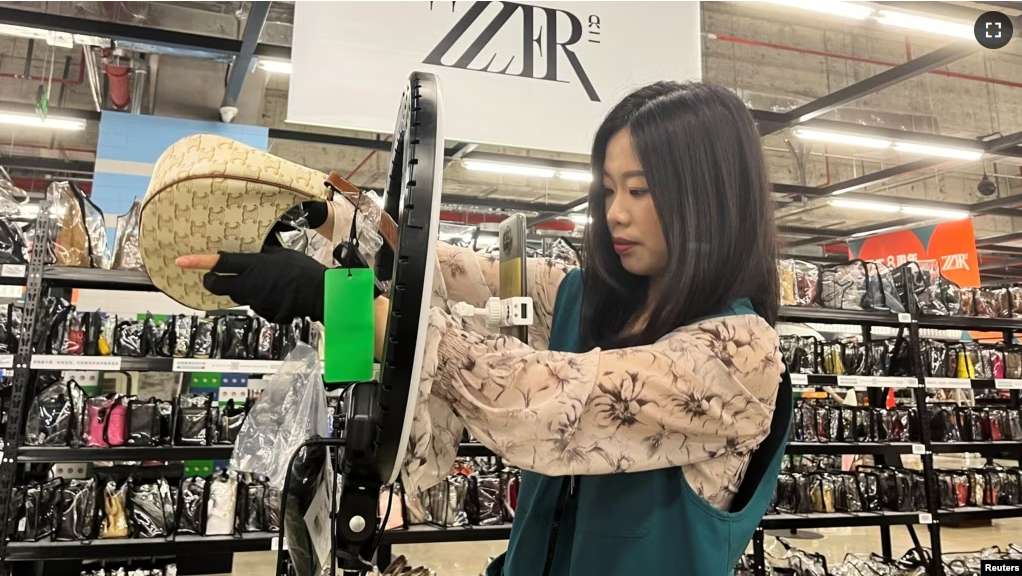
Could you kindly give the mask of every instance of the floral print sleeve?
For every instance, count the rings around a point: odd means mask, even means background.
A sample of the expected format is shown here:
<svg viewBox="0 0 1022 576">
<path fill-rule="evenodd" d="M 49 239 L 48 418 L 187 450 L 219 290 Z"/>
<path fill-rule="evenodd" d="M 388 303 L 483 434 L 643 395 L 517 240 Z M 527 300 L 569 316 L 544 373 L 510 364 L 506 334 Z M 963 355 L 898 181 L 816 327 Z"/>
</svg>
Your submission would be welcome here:
<svg viewBox="0 0 1022 576">
<path fill-rule="evenodd" d="M 487 336 L 463 330 L 457 321 L 437 309 L 431 313 L 427 346 L 412 437 L 405 465 L 405 481 L 412 490 L 424 489 L 443 478 L 449 470 L 463 426 L 508 463 L 551 476 L 634 472 L 678 466 L 684 467 L 687 480 L 712 504 L 725 505 L 737 490 L 751 454 L 768 434 L 783 366 L 775 331 L 759 317 L 748 315 L 723 317 L 680 328 L 653 345 L 617 350 L 571 354 L 535 350 L 514 339 L 497 335 Z"/>
</svg>

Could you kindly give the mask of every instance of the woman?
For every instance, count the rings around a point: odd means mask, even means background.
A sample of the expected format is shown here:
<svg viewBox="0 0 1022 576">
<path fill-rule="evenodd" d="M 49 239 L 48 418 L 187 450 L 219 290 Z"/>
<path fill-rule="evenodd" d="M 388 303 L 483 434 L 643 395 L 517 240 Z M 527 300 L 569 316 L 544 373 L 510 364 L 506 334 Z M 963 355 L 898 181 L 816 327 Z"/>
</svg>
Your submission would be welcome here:
<svg viewBox="0 0 1022 576">
<path fill-rule="evenodd" d="M 711 84 L 660 82 L 635 91 L 613 109 L 596 133 L 592 154 L 593 175 L 582 270 L 571 270 L 548 261 L 530 261 L 528 275 L 536 316 L 529 347 L 515 339 L 469 331 L 442 309 L 457 300 L 480 305 L 496 289 L 497 265 L 484 257 L 443 245 L 438 250 L 442 278 L 435 283 L 426 354 L 413 433 L 402 479 L 410 492 L 427 488 L 448 473 L 463 426 L 510 464 L 523 468 L 521 492 L 508 552 L 489 567 L 490 575 L 693 574 L 712 576 L 730 574 L 767 507 L 777 475 L 790 419 L 790 391 L 780 387 L 783 365 L 774 328 L 778 310 L 773 211 L 757 129 L 741 100 L 725 89 Z M 183 267 L 209 267 L 215 257 L 182 259 Z M 285 257 L 308 267 L 310 278 L 323 272 L 296 253 Z M 385 325 L 388 302 L 377 299 L 378 331 Z"/>
</svg>

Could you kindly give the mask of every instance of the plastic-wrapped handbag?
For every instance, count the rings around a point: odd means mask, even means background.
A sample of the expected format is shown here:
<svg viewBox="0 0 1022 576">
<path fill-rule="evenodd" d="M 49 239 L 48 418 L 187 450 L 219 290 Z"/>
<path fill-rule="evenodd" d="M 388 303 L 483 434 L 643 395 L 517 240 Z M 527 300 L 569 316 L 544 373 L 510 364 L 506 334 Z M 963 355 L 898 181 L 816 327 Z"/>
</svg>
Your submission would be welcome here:
<svg viewBox="0 0 1022 576">
<path fill-rule="evenodd" d="M 119 482 L 112 478 L 107 478 L 101 481 L 102 487 L 102 502 L 99 508 L 99 515 L 100 519 L 99 538 L 128 538 L 132 533 L 132 520 L 129 509 L 129 495 L 132 482 L 130 478 Z"/>
<path fill-rule="evenodd" d="M 95 447 L 125 446 L 127 431 L 127 398 L 118 394 L 112 394 L 107 396 L 89 398 L 86 402 L 84 418 L 83 439 L 86 446 Z"/>
<path fill-rule="evenodd" d="M 179 491 L 177 520 L 178 532 L 184 534 L 201 535 L 204 531 L 205 508 L 207 484 L 207 479 L 200 477 L 183 478 Z"/>
<path fill-rule="evenodd" d="M 66 481 L 60 491 L 60 495 L 58 499 L 57 524 L 54 539 L 60 541 L 69 541 L 88 540 L 93 537 L 93 520 L 96 507 L 96 487 L 95 478 L 86 480 L 74 480 Z"/>
<path fill-rule="evenodd" d="M 25 444 L 33 446 L 69 446 L 76 447 L 80 444 L 82 431 L 81 415 L 85 399 L 84 392 L 74 379 L 66 382 L 56 381 L 46 385 L 46 381 L 55 377 L 41 375 L 40 382 L 43 386 L 31 403 L 27 416 L 25 430 Z"/>
<path fill-rule="evenodd" d="M 128 402 L 127 408 L 128 425 L 127 445 L 134 446 L 153 446 L 160 443 L 160 439 L 162 424 L 159 412 L 158 400 L 154 398 L 144 401 L 131 397 Z"/>
<path fill-rule="evenodd" d="M 848 263 L 822 267 L 820 271 L 819 300 L 821 306 L 834 309 L 857 310 L 863 310 L 866 303 L 868 272 L 865 262 L 861 260 L 853 260 Z"/>
<path fill-rule="evenodd" d="M 227 405 L 220 409 L 218 420 L 218 432 L 217 443 L 222 444 L 234 444 L 242 428 L 246 414 L 246 406 L 236 406 L 233 399 L 228 401 Z"/>
<path fill-rule="evenodd" d="M 905 305 L 901 302 L 891 269 L 881 263 L 873 262 L 867 262 L 867 292 L 865 302 L 866 307 L 872 309 L 889 310 L 895 313 L 902 313 L 906 311 Z"/>
<path fill-rule="evenodd" d="M 793 306 L 797 304 L 796 295 L 794 261 L 792 260 L 782 259 L 777 262 L 777 269 L 780 286 L 780 295 L 781 305 L 786 306 Z"/>
<path fill-rule="evenodd" d="M 209 444 L 211 417 L 211 396 L 204 394 L 181 394 L 178 399 L 178 411 L 177 444 L 188 446 L 204 446 Z"/>
<path fill-rule="evenodd" d="M 205 535 L 209 536 L 216 535 L 228 535 L 233 532 L 238 486 L 237 476 L 229 472 L 214 477 L 210 480 L 206 519 Z"/>
<path fill-rule="evenodd" d="M 135 198 L 128 213 L 117 217 L 113 259 L 111 268 L 116 269 L 139 270 L 143 269 L 143 265 L 139 245 L 139 233 L 141 202 L 140 198 Z"/>
<path fill-rule="evenodd" d="M 107 244 L 104 216 L 102 212 L 74 182 L 54 182 L 48 187 L 46 195 L 51 205 L 50 214 L 57 219 L 56 235 L 52 240 L 54 261 L 59 266 L 102 268 Z"/>
<path fill-rule="evenodd" d="M 132 521 L 135 531 L 135 537 L 142 538 L 152 538 L 168 536 L 174 533 L 175 512 L 167 480 L 161 478 L 154 481 L 140 482 L 133 485 L 130 493 Z"/>
</svg>

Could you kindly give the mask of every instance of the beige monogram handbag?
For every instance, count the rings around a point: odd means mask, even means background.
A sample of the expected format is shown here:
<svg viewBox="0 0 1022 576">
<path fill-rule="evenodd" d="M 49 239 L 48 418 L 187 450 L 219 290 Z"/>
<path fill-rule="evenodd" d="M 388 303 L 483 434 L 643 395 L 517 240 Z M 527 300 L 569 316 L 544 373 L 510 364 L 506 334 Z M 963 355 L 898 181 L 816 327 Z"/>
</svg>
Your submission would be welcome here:
<svg viewBox="0 0 1022 576">
<path fill-rule="evenodd" d="M 228 298 L 212 295 L 202 286 L 203 271 L 179 269 L 174 263 L 179 256 L 194 254 L 213 254 L 219 252 L 259 252 L 273 225 L 291 208 L 304 201 L 330 199 L 335 191 L 355 202 L 360 191 L 335 173 L 329 175 L 294 163 L 221 136 L 202 134 L 187 137 L 173 144 L 158 160 L 141 208 L 139 245 L 144 266 L 155 286 L 181 304 L 201 310 L 214 310 L 238 306 Z M 380 225 L 385 241 L 392 246 L 396 236 L 395 224 L 385 213 Z"/>
</svg>

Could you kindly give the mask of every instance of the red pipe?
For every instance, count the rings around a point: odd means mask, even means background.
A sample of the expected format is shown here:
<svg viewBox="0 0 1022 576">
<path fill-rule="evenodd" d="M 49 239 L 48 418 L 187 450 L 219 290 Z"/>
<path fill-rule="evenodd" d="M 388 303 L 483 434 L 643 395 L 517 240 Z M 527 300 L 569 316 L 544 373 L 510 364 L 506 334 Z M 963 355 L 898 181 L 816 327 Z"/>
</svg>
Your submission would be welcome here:
<svg viewBox="0 0 1022 576">
<path fill-rule="evenodd" d="M 126 109 L 129 105 L 131 100 L 130 95 L 131 88 L 130 73 L 130 67 L 111 64 L 106 64 L 105 68 L 108 79 L 109 95 L 111 101 L 115 108 L 120 109 Z"/>
<path fill-rule="evenodd" d="M 710 38 L 732 43 L 789 51 L 805 54 L 882 66 L 894 67 L 901 64 L 896 63 L 816 50 L 807 49 L 786 45 L 730 36 L 710 34 Z M 942 70 L 932 70 L 927 73 L 948 77 L 975 81 L 1018 88 L 1022 88 L 1022 83 L 975 75 Z"/>
<path fill-rule="evenodd" d="M 84 72 L 85 68 L 84 61 L 84 53 L 79 62 L 79 73 L 76 80 L 53 78 L 52 83 L 71 85 L 81 85 L 84 81 Z M 29 76 L 27 77 L 22 74 L 10 73 L 0 73 L 0 78 L 13 78 L 23 80 L 44 81 L 50 81 L 50 79 L 42 76 Z"/>
</svg>

